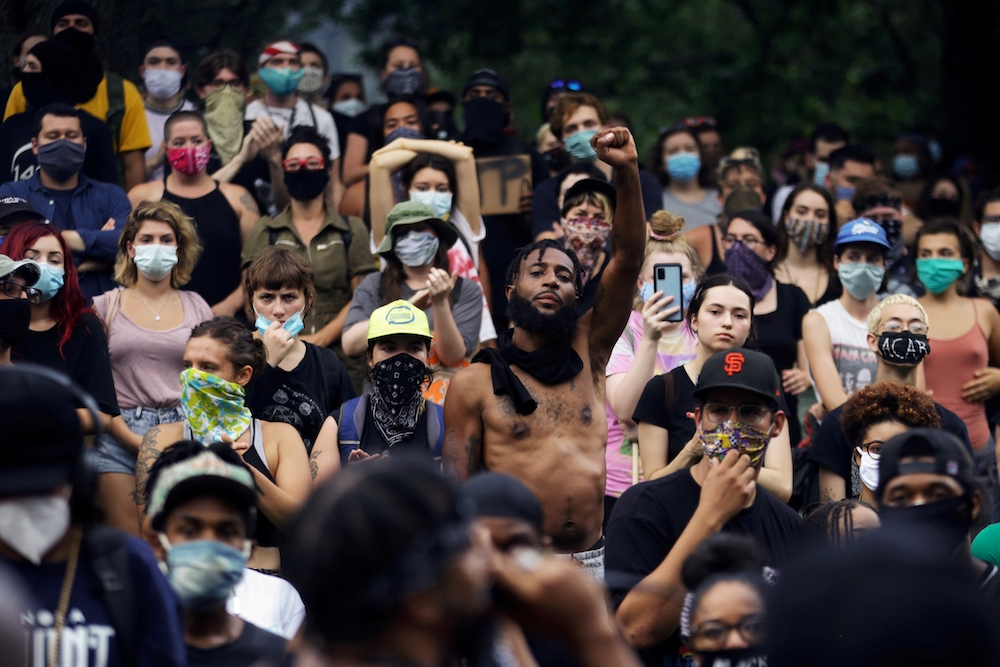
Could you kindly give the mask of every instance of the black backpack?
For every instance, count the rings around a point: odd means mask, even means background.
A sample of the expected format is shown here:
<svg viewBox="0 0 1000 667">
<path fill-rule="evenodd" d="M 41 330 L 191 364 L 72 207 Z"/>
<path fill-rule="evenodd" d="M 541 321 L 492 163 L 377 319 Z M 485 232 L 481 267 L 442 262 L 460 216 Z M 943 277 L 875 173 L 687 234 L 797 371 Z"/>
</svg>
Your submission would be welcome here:
<svg viewBox="0 0 1000 667">
<path fill-rule="evenodd" d="M 128 561 L 128 549 L 125 533 L 105 526 L 89 527 L 85 532 L 84 545 L 86 560 L 100 583 L 100 593 L 103 597 L 111 616 L 121 652 L 123 665 L 127 667 L 136 667 L 138 640 L 136 623 L 139 613 L 136 605 L 134 583 Z"/>
</svg>

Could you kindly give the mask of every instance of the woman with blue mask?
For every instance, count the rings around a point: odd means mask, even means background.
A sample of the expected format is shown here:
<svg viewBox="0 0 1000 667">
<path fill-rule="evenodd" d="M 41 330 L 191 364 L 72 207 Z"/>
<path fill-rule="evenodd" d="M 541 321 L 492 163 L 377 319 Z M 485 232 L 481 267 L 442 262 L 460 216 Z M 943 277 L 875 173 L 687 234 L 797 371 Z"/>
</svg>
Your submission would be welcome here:
<svg viewBox="0 0 1000 667">
<path fill-rule="evenodd" d="M 666 373 L 694 358 L 696 353 L 697 339 L 683 321 L 671 322 L 666 319 L 677 314 L 691 301 L 697 281 L 704 275 L 697 253 L 680 233 L 684 220 L 665 211 L 657 211 L 649 222 L 644 259 L 637 285 L 637 292 L 627 326 L 613 349 L 607 368 L 607 399 L 608 443 L 606 456 L 607 470 L 605 516 L 610 517 L 613 505 L 625 490 L 638 481 L 638 457 L 631 451 L 638 439 L 637 428 L 632 416 L 643 389 L 654 376 Z M 654 266 L 658 264 L 680 264 L 682 272 L 683 304 L 671 303 L 673 299 L 653 290 Z"/>
<path fill-rule="evenodd" d="M 209 305 L 196 292 L 178 289 L 186 284 L 201 253 L 197 230 L 177 205 L 166 201 L 141 203 L 128 217 L 119 239 L 115 278 L 125 288 L 111 290 L 94 298 L 94 308 L 104 322 L 121 419 L 114 420 L 110 433 L 102 435 L 94 449 L 95 468 L 98 475 L 98 493 L 108 523 L 118 529 L 138 535 L 139 527 L 132 494 L 135 484 L 136 455 L 149 428 L 181 420 L 179 375 L 183 368 L 183 355 L 192 327 L 213 317 Z"/>
<path fill-rule="evenodd" d="M 881 289 L 885 278 L 886 256 L 891 246 L 881 225 L 866 218 L 858 218 L 844 224 L 838 233 L 834 248 L 834 265 L 844 293 L 836 300 L 828 302 L 808 313 L 803 320 L 802 329 L 809 370 L 820 401 L 809 409 L 816 419 L 822 419 L 826 412 L 842 405 L 851 394 L 874 381 L 878 366 L 876 354 L 868 347 L 868 315 L 878 302 L 877 292 Z"/>
<path fill-rule="evenodd" d="M 1000 316 L 989 300 L 965 297 L 964 279 L 972 264 L 974 251 L 972 244 L 965 232 L 952 220 L 942 219 L 925 222 L 917 234 L 915 245 L 917 277 L 928 292 L 918 300 L 928 313 L 929 322 L 933 323 L 934 338 L 928 338 L 933 354 L 925 357 L 924 366 L 927 389 L 933 392 L 934 400 L 959 416 L 966 424 L 977 460 L 985 449 L 983 472 L 992 469 L 993 443 L 984 402 L 1000 391 L 1000 324 Z"/>
<path fill-rule="evenodd" d="M 382 243 L 385 236 L 385 220 L 397 200 L 395 181 L 399 184 L 398 191 L 404 193 L 398 200 L 406 199 L 427 204 L 434 214 L 455 228 L 460 234 L 458 241 L 448 249 L 450 272 L 483 286 L 484 295 L 480 342 L 495 340 L 497 335 L 485 295 L 489 293 L 489 277 L 483 264 L 481 244 L 486 236 L 486 227 L 480 213 L 480 192 L 473 151 L 462 143 L 406 138 L 400 138 L 375 152 L 371 159 L 368 193 L 371 213 L 373 249 Z"/>
<path fill-rule="evenodd" d="M 25 295 L 31 305 L 30 323 L 21 343 L 12 347 L 10 353 L 14 363 L 26 362 L 50 367 L 66 375 L 96 400 L 99 411 L 100 425 L 105 431 L 112 427 L 112 421 L 120 421 L 119 410 L 109 358 L 106 332 L 99 318 L 87 304 L 80 288 L 78 274 L 73 255 L 58 229 L 47 223 L 32 221 L 19 223 L 6 237 L 0 247 L 0 253 L 15 261 L 30 260 L 38 265 L 40 276 L 31 293 Z M 93 433 L 96 427 L 88 410 L 81 408 L 78 412 L 85 433 Z"/>
<path fill-rule="evenodd" d="M 450 271 L 449 249 L 458 241 L 458 233 L 451 225 L 437 217 L 429 206 L 419 202 L 409 201 L 397 204 L 387 216 L 386 235 L 377 251 L 387 265 L 383 273 L 368 275 L 358 288 L 346 319 L 343 338 L 344 351 L 350 354 L 361 354 L 367 350 L 366 325 L 375 309 L 401 298 L 409 301 L 427 313 L 434 338 L 429 363 L 435 369 L 436 378 L 423 395 L 442 405 L 450 379 L 458 369 L 466 365 L 478 347 L 483 313 L 482 290 L 477 282 L 463 278 Z"/>
<path fill-rule="evenodd" d="M 693 393 L 705 363 L 713 354 L 742 347 L 752 340 L 754 325 L 754 298 L 749 287 L 729 273 L 724 273 L 703 277 L 698 283 L 689 303 L 685 304 L 685 326 L 696 339 L 693 358 L 663 374 L 652 377 L 643 388 L 632 416 L 638 428 L 639 451 L 645 480 L 659 479 L 699 463 L 704 454 L 703 442 L 698 435 L 694 418 L 696 403 Z M 757 482 L 783 502 L 787 502 L 792 492 L 792 465 L 790 441 L 785 428 L 769 444 Z"/>
<path fill-rule="evenodd" d="M 805 293 L 797 286 L 779 282 L 774 278 L 780 237 L 770 218 L 761 212 L 752 210 L 737 214 L 728 223 L 722 245 L 725 251 L 725 261 L 730 272 L 749 286 L 755 296 L 756 348 L 771 357 L 782 380 L 782 393 L 788 408 L 788 429 L 792 444 L 797 445 L 802 437 L 798 420 L 798 396 L 810 388 L 808 362 L 802 337 L 802 321 L 811 306 Z"/>
<path fill-rule="evenodd" d="M 268 246 L 245 271 L 244 289 L 248 306 L 246 313 L 267 351 L 267 363 L 247 386 L 247 404 L 254 414 L 265 420 L 290 424 L 298 431 L 308 454 L 313 455 L 313 444 L 327 414 L 337 410 L 344 401 L 354 397 L 355 393 L 347 369 L 333 350 L 305 342 L 299 335 L 304 328 L 303 319 L 310 311 L 315 297 L 312 270 L 305 259 L 287 248 Z M 324 462 L 313 458 L 313 462 L 321 466 Z"/>
<path fill-rule="evenodd" d="M 262 373 L 266 362 L 266 348 L 243 324 L 230 317 L 218 317 L 193 327 L 183 355 L 184 370 L 180 374 L 182 420 L 151 428 L 144 437 L 138 456 L 135 480 L 135 500 L 146 531 L 147 505 L 155 509 L 155 497 L 147 494 L 151 466 L 175 444 L 185 440 L 194 440 L 207 445 L 224 443 L 240 454 L 260 493 L 257 504 L 258 514 L 254 535 L 255 545 L 247 563 L 249 567 L 272 574 L 281 570 L 280 548 L 284 538 L 283 530 L 312 490 L 309 460 L 299 434 L 288 424 L 262 420 L 252 413 L 246 403 L 246 387 L 255 375 Z"/>
<path fill-rule="evenodd" d="M 721 208 L 717 190 L 707 187 L 703 175 L 700 144 L 696 134 L 684 125 L 671 129 L 661 134 L 653 151 L 651 169 L 658 177 L 663 188 L 663 209 L 684 218 L 687 225 L 686 231 L 717 223 Z"/>
</svg>

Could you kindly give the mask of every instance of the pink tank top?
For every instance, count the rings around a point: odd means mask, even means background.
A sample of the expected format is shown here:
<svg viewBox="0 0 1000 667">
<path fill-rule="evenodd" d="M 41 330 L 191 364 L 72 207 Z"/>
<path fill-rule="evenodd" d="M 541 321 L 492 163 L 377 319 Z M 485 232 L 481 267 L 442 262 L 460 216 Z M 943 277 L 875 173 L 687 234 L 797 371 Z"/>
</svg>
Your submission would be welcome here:
<svg viewBox="0 0 1000 667">
<path fill-rule="evenodd" d="M 967 403 L 962 397 L 962 386 L 974 379 L 975 372 L 989 366 L 989 352 L 987 339 L 978 322 L 978 312 L 973 301 L 976 318 L 974 326 L 959 338 L 948 340 L 929 338 L 931 353 L 923 360 L 927 388 L 933 392 L 932 397 L 934 401 L 955 413 L 966 425 L 973 448 L 978 451 L 991 438 L 984 403 Z"/>
</svg>

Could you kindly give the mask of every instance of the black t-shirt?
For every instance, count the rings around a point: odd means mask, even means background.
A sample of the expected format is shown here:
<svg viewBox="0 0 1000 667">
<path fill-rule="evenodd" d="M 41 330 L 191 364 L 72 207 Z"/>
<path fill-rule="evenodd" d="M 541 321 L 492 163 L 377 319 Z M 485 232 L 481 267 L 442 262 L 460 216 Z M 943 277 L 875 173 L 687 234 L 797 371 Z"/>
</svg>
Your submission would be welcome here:
<svg viewBox="0 0 1000 667">
<path fill-rule="evenodd" d="M 785 370 L 792 368 L 797 360 L 798 344 L 802 339 L 802 319 L 811 307 L 807 296 L 798 286 L 777 282 L 777 306 L 774 312 L 754 316 L 755 322 L 757 348 L 771 358 L 779 375 Z M 782 388 L 783 396 L 790 411 L 788 415 L 788 425 L 790 433 L 790 441 L 794 447 L 802 439 L 797 416 L 798 412 L 797 396 L 785 394 Z"/>
<path fill-rule="evenodd" d="M 244 628 L 239 638 L 231 643 L 209 649 L 204 649 L 186 645 L 188 667 L 249 667 L 260 661 L 266 664 L 277 665 L 281 663 L 286 651 L 287 642 L 284 638 L 262 629 L 244 620 Z"/>
<path fill-rule="evenodd" d="M 668 443 L 667 462 L 672 461 L 681 451 L 694 435 L 696 430 L 696 423 L 686 415 L 697 406 L 693 394 L 695 385 L 682 365 L 662 375 L 653 377 L 645 386 L 632 417 L 635 423 L 648 423 L 665 429 L 668 433 Z M 666 382 L 671 382 L 673 386 L 673 396 L 672 409 L 668 412 L 664 410 L 666 395 Z"/>
<path fill-rule="evenodd" d="M 342 403 L 355 396 L 354 390 L 346 368 L 333 350 L 306 343 L 306 353 L 299 365 L 290 372 L 266 365 L 263 372 L 255 375 L 247 387 L 246 403 L 255 417 L 266 421 L 287 423 L 295 427 L 301 436 L 308 452 L 311 452 L 313 444 L 327 416 L 337 411 Z"/>
<path fill-rule="evenodd" d="M 606 532 L 606 579 L 615 607 L 619 606 L 629 591 L 662 563 L 695 513 L 700 499 L 701 487 L 693 478 L 690 469 L 684 469 L 666 477 L 637 485 L 625 491 L 614 508 Z M 767 556 L 768 565 L 775 568 L 785 567 L 801 548 L 804 540 L 803 522 L 795 512 L 758 485 L 756 497 L 752 506 L 740 512 L 722 527 L 722 531 L 747 536 L 755 540 Z M 645 663 L 651 667 L 682 665 L 680 634 L 676 631 L 669 639 L 657 646 L 639 652 Z"/>
<path fill-rule="evenodd" d="M 37 159 L 32 150 L 31 143 L 35 111 L 32 110 L 9 117 L 0 127 L 0 183 L 29 179 L 34 173 L 37 167 Z M 81 127 L 87 140 L 87 145 L 84 163 L 81 170 L 83 174 L 95 180 L 118 185 L 117 166 L 112 134 L 106 123 L 86 112 L 81 111 Z"/>
<path fill-rule="evenodd" d="M 647 382 L 632 416 L 633 421 L 637 423 L 648 423 L 668 431 L 667 464 L 674 459 L 695 434 L 696 430 L 695 421 L 687 416 L 698 404 L 693 395 L 695 385 L 682 365 L 662 375 L 656 376 Z M 673 393 L 672 408 L 666 412 L 664 408 L 667 395 L 666 382 L 673 382 Z M 783 398 L 779 398 L 779 408 L 787 415 L 791 413 Z"/>
<path fill-rule="evenodd" d="M 807 460 L 829 469 L 849 483 L 851 479 L 851 467 L 853 459 L 853 448 L 848 441 L 841 426 L 842 405 L 828 413 L 813 439 Z M 972 455 L 972 449 L 966 425 L 956 414 L 936 403 L 935 407 L 942 420 L 942 429 L 960 438 Z"/>
<path fill-rule="evenodd" d="M 120 414 L 114 387 L 107 341 L 104 325 L 94 313 L 84 313 L 77 321 L 60 355 L 59 346 L 61 335 L 58 325 L 44 332 L 28 331 L 23 345 L 12 348 L 12 359 L 16 362 L 20 361 L 38 364 L 52 368 L 65 374 L 94 398 L 101 412 L 113 416 Z"/>
</svg>

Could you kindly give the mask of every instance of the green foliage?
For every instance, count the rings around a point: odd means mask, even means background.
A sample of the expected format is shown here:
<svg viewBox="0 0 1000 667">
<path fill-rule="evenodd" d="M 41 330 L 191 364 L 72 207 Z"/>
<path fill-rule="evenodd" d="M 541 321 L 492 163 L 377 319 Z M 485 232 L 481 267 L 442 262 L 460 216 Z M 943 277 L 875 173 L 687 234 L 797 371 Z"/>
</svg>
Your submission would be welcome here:
<svg viewBox="0 0 1000 667">
<path fill-rule="evenodd" d="M 817 121 L 840 122 L 861 141 L 882 147 L 912 124 L 940 120 L 941 8 L 932 0 L 815 0 L 607 0 L 603 2 L 567 2 L 563 0 L 506 0 L 500 3 L 477 0 L 343 0 L 331 13 L 374 50 L 382 37 L 397 32 L 418 38 L 433 65 L 435 86 L 456 90 L 476 67 L 491 66 L 502 72 L 511 83 L 516 115 L 522 135 L 530 137 L 540 121 L 540 94 L 555 76 L 579 78 L 613 110 L 628 113 L 643 147 L 653 144 L 659 129 L 689 115 L 716 115 L 729 145 L 753 144 L 764 150 L 779 150 L 792 136 L 806 136 Z"/>
</svg>

